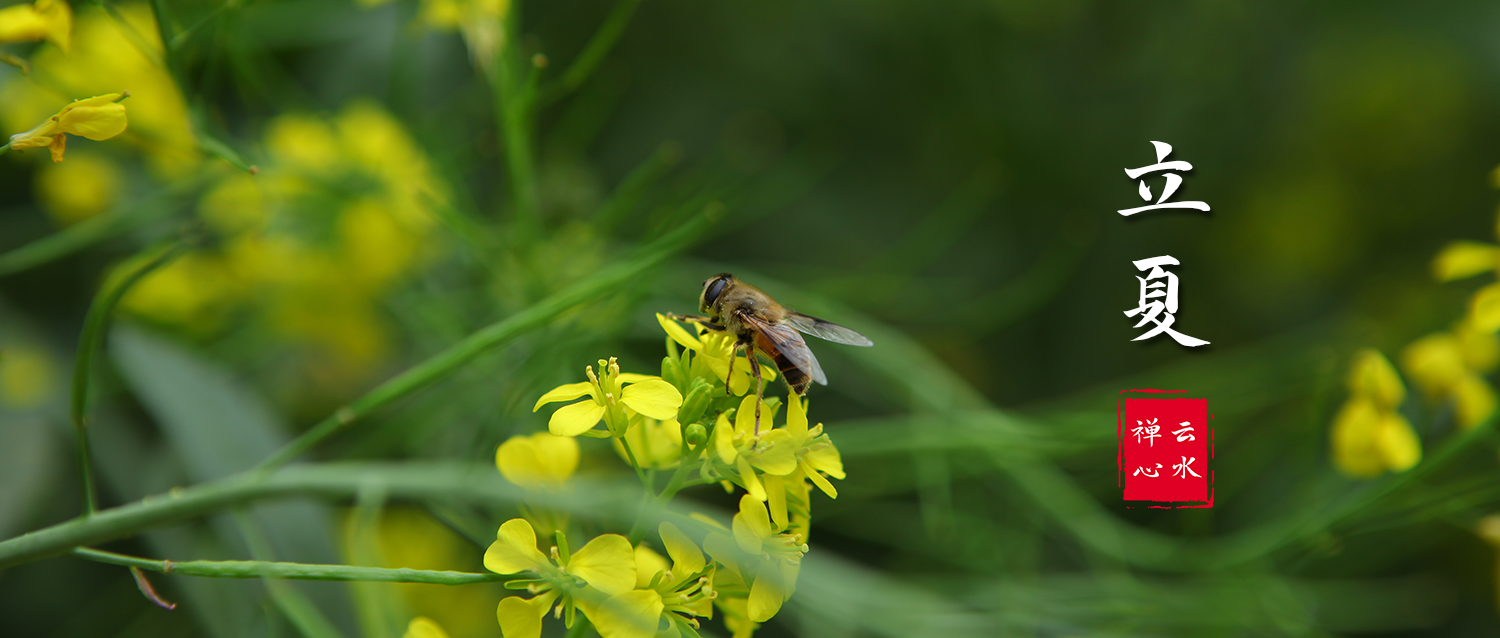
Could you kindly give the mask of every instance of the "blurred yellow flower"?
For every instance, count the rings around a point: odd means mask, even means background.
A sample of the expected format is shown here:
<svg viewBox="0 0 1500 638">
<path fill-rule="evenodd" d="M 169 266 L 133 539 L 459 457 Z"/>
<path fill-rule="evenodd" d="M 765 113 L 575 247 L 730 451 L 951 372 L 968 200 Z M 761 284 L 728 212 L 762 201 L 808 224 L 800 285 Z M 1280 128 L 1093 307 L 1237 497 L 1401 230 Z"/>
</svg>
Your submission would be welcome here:
<svg viewBox="0 0 1500 638">
<path fill-rule="evenodd" d="M 372 566 L 435 570 L 474 571 L 483 567 L 471 543 L 418 508 L 385 508 L 374 528 Z M 426 631 L 439 627 L 452 638 L 477 638 L 493 634 L 494 621 L 488 607 L 502 589 L 497 585 L 469 585 L 461 587 L 415 583 L 388 584 L 399 597 L 386 600 L 404 603 L 406 610 L 427 622 L 420 625 L 414 621 L 407 631 Z M 362 546 L 354 516 L 346 518 L 344 541 L 348 550 Z M 358 564 L 352 554 L 348 562 Z"/>
<path fill-rule="evenodd" d="M 65 0 L 38 0 L 32 5 L 14 5 L 0 9 L 0 43 L 47 40 L 55 44 L 64 52 L 68 51 L 72 25 L 72 11 Z"/>
<path fill-rule="evenodd" d="M 45 349 L 25 344 L 0 348 L 0 403 L 9 408 L 25 410 L 39 406 L 49 399 L 54 389 L 56 372 L 54 363 Z"/>
<path fill-rule="evenodd" d="M 682 396 L 675 387 L 657 377 L 621 372 L 615 357 L 607 361 L 599 360 L 601 375 L 596 375 L 592 366 L 585 369 L 590 381 L 561 385 L 540 397 L 534 407 L 534 412 L 547 403 L 574 400 L 588 395 L 589 399 L 565 406 L 555 411 L 549 421 L 549 431 L 560 436 L 578 436 L 590 430 L 603 419 L 611 432 L 623 436 L 634 413 L 660 420 L 673 419 L 682 403 Z"/>
<path fill-rule="evenodd" d="M 496 462 L 498 469 L 508 481 L 524 488 L 557 488 L 565 484 L 577 468 L 579 459 L 579 447 L 576 439 L 543 432 L 527 436 L 511 437 L 496 450 Z"/>
<path fill-rule="evenodd" d="M 1477 330 L 1464 323 L 1452 332 L 1430 334 L 1408 345 L 1402 355 L 1403 368 L 1429 398 L 1454 401 L 1458 423 L 1467 429 L 1483 422 L 1496 412 L 1497 400 L 1495 392 L 1482 375 L 1493 370 L 1500 357 L 1500 341 L 1493 332 Z"/>
<path fill-rule="evenodd" d="M 1405 471 L 1415 465 L 1421 458 L 1420 442 L 1408 421 L 1396 411 L 1404 399 L 1405 391 L 1397 374 L 1385 357 L 1373 349 L 1366 349 L 1357 354 L 1348 379 L 1350 397 L 1335 418 L 1331 432 L 1333 461 L 1338 469 L 1353 477 L 1372 478 L 1388 471 Z"/>
<path fill-rule="evenodd" d="M 402 638 L 449 638 L 448 634 L 437 623 L 430 619 L 425 617 L 417 617 L 410 621 L 407 630 Z"/>
<path fill-rule="evenodd" d="M 43 207 L 58 224 L 65 226 L 93 217 L 111 208 L 117 200 L 120 183 L 120 173 L 115 163 L 98 155 L 88 154 L 76 154 L 70 161 L 58 164 L 49 164 L 39 169 L 36 174 L 36 194 Z"/>
<path fill-rule="evenodd" d="M 31 130 L 10 136 L 10 148 L 17 151 L 47 147 L 54 162 L 63 162 L 66 143 L 66 134 L 73 134 L 97 141 L 107 140 L 123 132 L 127 125 L 125 107 L 119 102 L 129 96 L 128 92 L 103 95 L 73 102 L 59 112 Z"/>
<path fill-rule="evenodd" d="M 30 59 L 34 72 L 29 77 L 6 83 L 0 90 L 0 124 L 15 131 L 30 126 L 65 105 L 58 103 L 57 92 L 81 95 L 105 93 L 127 86 L 131 91 L 129 132 L 122 140 L 142 149 L 154 174 L 169 177 L 185 176 L 201 159 L 186 105 L 177 86 L 159 62 L 164 52 L 151 9 L 144 2 L 110 3 L 118 19 L 100 6 L 87 6 L 78 11 L 70 49 L 66 54 L 59 48 L 42 48 Z"/>
</svg>

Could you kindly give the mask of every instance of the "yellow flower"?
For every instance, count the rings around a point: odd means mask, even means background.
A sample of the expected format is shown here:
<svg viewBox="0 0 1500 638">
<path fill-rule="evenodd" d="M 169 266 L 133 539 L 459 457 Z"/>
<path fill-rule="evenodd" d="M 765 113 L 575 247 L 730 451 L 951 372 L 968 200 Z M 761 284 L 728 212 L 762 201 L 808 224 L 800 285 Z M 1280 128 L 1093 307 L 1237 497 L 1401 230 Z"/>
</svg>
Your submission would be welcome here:
<svg viewBox="0 0 1500 638">
<path fill-rule="evenodd" d="M 845 477 L 840 454 L 820 425 L 809 429 L 804 400 L 794 394 L 788 397 L 787 427 L 754 429 L 754 394 L 749 394 L 743 399 L 731 427 L 728 417 L 721 413 L 713 431 L 714 454 L 719 461 L 731 467 L 721 470 L 739 477 L 748 494 L 767 503 L 778 530 L 785 529 L 794 522 L 801 522 L 803 529 L 809 516 L 808 490 L 804 480 L 809 480 L 830 497 L 837 498 L 837 491 L 824 475 L 840 479 Z M 768 416 L 763 410 L 763 421 L 774 421 L 776 409 L 771 409 Z"/>
<path fill-rule="evenodd" d="M 1397 374 L 1390 364 L 1378 351 L 1367 349 L 1358 354 L 1348 380 L 1351 395 L 1335 419 L 1331 432 L 1332 453 L 1335 466 L 1348 475 L 1361 478 L 1372 478 L 1388 471 L 1405 471 L 1415 465 L 1421 458 L 1420 442 L 1408 421 L 1396 411 L 1404 399 L 1405 391 Z"/>
<path fill-rule="evenodd" d="M 590 381 L 560 386 L 541 396 L 534 407 L 534 412 L 547 403 L 573 400 L 587 395 L 590 399 L 565 406 L 554 412 L 549 422 L 549 430 L 555 435 L 573 437 L 589 431 L 602 420 L 606 421 L 610 432 L 621 437 L 627 430 L 633 413 L 660 420 L 673 419 L 682 403 L 682 396 L 675 387 L 657 377 L 621 372 L 615 358 L 598 361 L 603 376 L 596 376 L 592 366 L 585 369 Z"/>
<path fill-rule="evenodd" d="M 1457 423 L 1466 428 L 1473 427 L 1493 415 L 1497 406 L 1497 398 L 1494 391 L 1484 379 L 1483 374 L 1493 369 L 1500 354 L 1500 342 L 1492 332 L 1477 330 L 1466 324 L 1462 324 L 1451 333 L 1435 333 L 1421 338 L 1407 346 L 1402 355 L 1403 368 L 1428 397 L 1433 399 L 1450 400 L 1455 404 Z"/>
<path fill-rule="evenodd" d="M 114 163 L 97 155 L 85 154 L 74 156 L 72 161 L 46 166 L 36 172 L 36 190 L 38 198 L 51 217 L 62 226 L 70 225 L 97 215 L 112 207 L 118 196 L 120 178 L 118 169 Z"/>
<path fill-rule="evenodd" d="M 56 375 L 55 364 L 44 349 L 29 345 L 0 348 L 0 404 L 13 409 L 28 409 L 43 405 L 52 394 Z"/>
<path fill-rule="evenodd" d="M 539 577 L 528 585 L 528 590 L 536 596 L 526 600 L 515 596 L 504 598 L 497 608 L 497 618 L 505 638 L 535 638 L 540 635 L 542 618 L 554 600 L 564 596 L 566 604 L 578 604 L 591 619 L 588 606 L 632 591 L 636 583 L 635 552 L 625 537 L 613 533 L 596 537 L 575 553 L 569 554 L 565 546 L 553 546 L 551 561 L 537 549 L 534 529 L 528 521 L 518 518 L 505 522 L 497 532 L 497 541 L 490 546 L 484 556 L 485 568 L 500 574 L 534 573 Z"/>
<path fill-rule="evenodd" d="M 555 436 L 549 433 L 538 433 L 528 436 L 518 436 L 510 438 L 497 449 L 496 464 L 502 475 L 512 483 L 527 489 L 562 487 L 578 467 L 579 447 L 575 438 Z"/>
<path fill-rule="evenodd" d="M 731 373 L 731 356 L 734 351 L 734 339 L 726 332 L 710 331 L 695 323 L 696 335 L 690 333 L 677 322 L 657 312 L 656 318 L 668 336 L 675 342 L 696 355 L 684 368 L 694 376 L 725 383 L 735 395 L 743 395 L 751 388 L 752 370 L 746 356 L 734 355 Z M 776 379 L 776 369 L 772 366 L 761 365 L 762 376 L 767 383 Z"/>
<path fill-rule="evenodd" d="M 425 617 L 417 617 L 410 621 L 407 630 L 402 638 L 449 638 L 447 633 L 437 623 L 430 619 Z"/>
<path fill-rule="evenodd" d="M 145 2 L 111 2 L 109 12 L 102 7 L 80 5 L 69 53 L 55 47 L 42 48 L 32 56 L 33 77 L 48 79 L 46 84 L 30 80 L 12 81 L 0 88 L 0 118 L 8 128 L 21 131 L 64 106 L 57 102 L 56 91 L 79 96 L 111 92 L 120 87 L 130 87 L 130 135 L 124 141 L 143 150 L 154 173 L 169 178 L 185 177 L 201 160 L 187 107 L 174 80 L 159 62 L 163 49 L 152 11 Z"/>
<path fill-rule="evenodd" d="M 747 494 L 741 498 L 739 511 L 732 520 L 732 541 L 717 532 L 710 532 L 703 546 L 713 558 L 749 585 L 746 595 L 746 619 L 760 624 L 772 618 L 793 592 L 802 557 L 809 550 L 799 534 L 776 533 L 764 504 Z M 723 593 L 733 592 L 732 587 L 725 587 Z"/>
<path fill-rule="evenodd" d="M 130 95 L 126 92 L 109 94 L 75 101 L 41 124 L 29 131 L 10 136 L 11 150 L 23 150 L 48 147 L 54 162 L 62 162 L 66 144 L 66 134 L 78 135 L 96 141 L 106 140 L 123 132 L 127 125 L 124 105 L 119 102 Z"/>
<path fill-rule="evenodd" d="M 52 42 L 65 52 L 68 50 L 72 26 L 72 11 L 65 0 L 37 0 L 34 5 L 14 5 L 0 9 L 0 43 L 11 42 L 48 40 Z"/>
</svg>

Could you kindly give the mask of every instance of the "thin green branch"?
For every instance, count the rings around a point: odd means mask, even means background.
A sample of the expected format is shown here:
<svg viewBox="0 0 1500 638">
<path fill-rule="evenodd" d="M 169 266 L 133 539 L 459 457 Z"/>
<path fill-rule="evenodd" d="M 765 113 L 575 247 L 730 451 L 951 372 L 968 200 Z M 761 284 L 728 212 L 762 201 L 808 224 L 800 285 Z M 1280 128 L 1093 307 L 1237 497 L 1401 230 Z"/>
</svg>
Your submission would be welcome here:
<svg viewBox="0 0 1500 638">
<path fill-rule="evenodd" d="M 606 269 L 508 318 L 475 332 L 460 342 L 416 365 L 339 410 L 303 434 L 256 467 L 260 470 L 271 470 L 295 458 L 330 436 L 376 409 L 428 386 L 445 377 L 475 358 L 507 343 L 518 336 L 541 327 L 563 312 L 599 297 L 627 282 L 686 247 L 716 219 L 716 215 L 705 213 L 639 250 L 634 258 Z"/>
<path fill-rule="evenodd" d="M 499 48 L 490 78 L 495 97 L 496 120 L 503 142 L 512 200 L 512 219 L 518 245 L 524 245 L 537 233 L 539 213 L 529 115 L 532 107 L 525 98 L 524 82 L 514 38 L 515 30 L 511 25 L 516 21 L 516 7 L 512 7 L 511 13 L 506 17 L 506 35 L 503 46 Z"/>
<path fill-rule="evenodd" d="M 622 36 L 642 0 L 618 0 L 604 22 L 575 60 L 555 83 L 550 84 L 541 91 L 538 103 L 543 106 L 552 103 L 581 86 L 593 73 Z"/>
<path fill-rule="evenodd" d="M 11 145 L 10 142 L 6 142 L 3 146 L 0 146 L 0 155 L 3 155 L 11 149 Z"/>
<path fill-rule="evenodd" d="M 392 500 L 469 502 L 493 507 L 514 507 L 527 495 L 501 478 L 491 463 L 469 466 L 375 463 L 290 466 L 272 474 L 245 472 L 227 478 L 169 492 L 101 511 L 88 518 L 80 517 L 0 542 L 0 570 L 70 552 L 73 548 L 99 544 L 131 536 L 149 528 L 179 522 L 259 499 L 296 495 L 350 500 L 374 483 L 383 484 Z M 613 482 L 584 482 L 575 493 L 549 501 L 548 507 L 604 520 L 624 520 L 635 513 L 631 497 L 639 491 Z"/>
<path fill-rule="evenodd" d="M 181 243 L 174 242 L 165 249 L 155 248 L 142 252 L 117 271 L 126 273 L 117 282 L 107 283 L 96 296 L 87 313 L 75 360 L 70 408 L 70 415 L 76 439 L 79 470 L 83 493 L 83 509 L 86 517 L 96 511 L 96 498 L 91 466 L 87 417 L 88 395 L 93 364 L 114 309 L 133 285 L 180 254 L 183 247 Z"/>
<path fill-rule="evenodd" d="M 265 561 L 177 561 L 148 559 L 88 548 L 73 549 L 72 555 L 94 561 L 170 574 L 217 578 L 252 579 L 265 577 L 292 580 L 383 582 L 458 585 L 507 581 L 515 577 L 496 574 L 398 568 L 389 568 Z"/>
</svg>

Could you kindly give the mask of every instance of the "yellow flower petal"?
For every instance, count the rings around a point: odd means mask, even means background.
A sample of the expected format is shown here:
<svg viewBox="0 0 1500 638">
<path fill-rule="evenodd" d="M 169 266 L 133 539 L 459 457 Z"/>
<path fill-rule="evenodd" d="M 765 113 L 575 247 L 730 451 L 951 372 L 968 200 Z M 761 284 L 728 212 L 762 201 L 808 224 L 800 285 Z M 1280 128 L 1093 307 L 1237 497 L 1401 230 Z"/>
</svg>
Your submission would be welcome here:
<svg viewBox="0 0 1500 638">
<path fill-rule="evenodd" d="M 510 519 L 497 530 L 497 541 L 488 548 L 484 556 L 484 566 L 491 571 L 500 574 L 513 574 L 528 570 L 538 571 L 551 563 L 536 547 L 535 533 L 530 523 L 523 519 Z"/>
<path fill-rule="evenodd" d="M 795 394 L 788 392 L 788 410 L 786 426 L 787 431 L 791 433 L 798 445 L 807 438 L 808 425 L 806 400 Z"/>
<path fill-rule="evenodd" d="M 585 609 L 585 613 L 603 638 L 652 638 L 656 633 L 665 606 L 658 591 L 647 589 L 628 591 L 612 596 L 598 605 L 590 605 Z"/>
<path fill-rule="evenodd" d="M 766 507 L 761 501 L 748 494 L 741 497 L 739 513 L 734 516 L 732 522 L 733 534 L 738 545 L 743 551 L 754 554 L 760 554 L 765 540 L 774 534 Z"/>
<path fill-rule="evenodd" d="M 685 348 L 695 351 L 700 351 L 704 348 L 702 342 L 696 337 L 687 332 L 679 323 L 674 320 L 668 318 L 661 313 L 657 313 L 656 318 L 668 336 Z"/>
<path fill-rule="evenodd" d="M 750 620 L 756 622 L 765 622 L 772 618 L 779 610 L 786 598 L 786 590 L 781 581 L 781 574 L 771 566 L 766 566 L 772 568 L 762 569 L 752 585 L 748 600 L 747 613 Z"/>
<path fill-rule="evenodd" d="M 786 501 L 786 491 L 785 487 L 786 479 L 778 475 L 768 474 L 762 478 L 767 495 L 767 503 L 772 521 L 776 530 L 785 530 L 789 523 Z M 800 481 L 800 476 L 795 479 Z"/>
<path fill-rule="evenodd" d="M 829 442 L 825 444 L 817 445 L 807 450 L 802 458 L 811 468 L 838 479 L 844 479 L 846 475 L 843 469 L 840 452 Z"/>
<path fill-rule="evenodd" d="M 674 576 L 680 578 L 697 572 L 705 568 L 706 562 L 702 552 L 692 540 L 676 526 L 669 522 L 662 522 L 659 527 L 659 532 L 665 547 L 673 560 L 673 568 Z"/>
<path fill-rule="evenodd" d="M 418 617 L 411 620 L 405 633 L 403 638 L 449 638 L 445 631 L 434 621 L 426 617 Z"/>
<path fill-rule="evenodd" d="M 497 608 L 497 617 L 504 638 L 540 638 L 543 618 L 558 595 L 557 591 L 550 591 L 528 600 L 516 595 L 503 598 Z"/>
<path fill-rule="evenodd" d="M 755 412 L 757 397 L 751 394 L 746 394 L 740 403 L 735 416 L 735 432 L 747 436 L 753 435 L 755 430 Z M 765 417 L 764 405 L 762 408 L 762 426 L 765 430 L 770 428 L 771 424 Z"/>
<path fill-rule="evenodd" d="M 1378 448 L 1386 466 L 1393 471 L 1400 472 L 1410 469 L 1420 461 L 1421 457 L 1420 441 L 1405 418 L 1396 414 L 1386 414 L 1381 421 L 1376 442 Z"/>
<path fill-rule="evenodd" d="M 566 567 L 566 571 L 581 578 L 590 585 L 610 595 L 618 594 L 632 589 L 636 582 L 636 569 L 634 549 L 625 537 L 617 534 L 605 534 L 595 538 L 572 555 Z"/>
<path fill-rule="evenodd" d="M 621 401 L 628 407 L 643 415 L 660 420 L 674 419 L 682 403 L 683 398 L 677 389 L 669 383 L 657 377 L 649 380 L 638 382 L 622 389 Z"/>
<path fill-rule="evenodd" d="M 1467 375 L 1454 386 L 1452 394 L 1455 402 L 1457 421 L 1462 428 L 1469 429 L 1487 420 L 1495 413 L 1497 405 L 1496 393 L 1486 381 L 1475 375 Z"/>
<path fill-rule="evenodd" d="M 1336 467 L 1345 474 L 1358 478 L 1373 478 L 1386 470 L 1386 462 L 1377 446 L 1375 441 L 1381 422 L 1381 415 L 1375 404 L 1366 398 L 1354 397 L 1347 401 L 1336 417 L 1331 432 L 1333 459 Z"/>
<path fill-rule="evenodd" d="M 1468 321 L 1475 329 L 1484 331 L 1493 332 L 1500 329 L 1500 283 L 1484 286 L 1471 297 Z"/>
<path fill-rule="evenodd" d="M 637 383 L 653 379 L 659 379 L 657 376 L 634 373 L 619 373 L 616 377 L 619 383 L 624 384 Z"/>
<path fill-rule="evenodd" d="M 749 459 L 752 465 L 769 475 L 783 476 L 792 473 L 797 467 L 796 448 L 791 435 L 785 429 L 776 429 L 765 432 L 754 445 Z"/>
<path fill-rule="evenodd" d="M 636 567 L 636 588 L 646 588 L 657 573 L 670 569 L 672 567 L 665 558 L 642 543 L 634 548 Z"/>
<path fill-rule="evenodd" d="M 563 385 L 553 389 L 540 397 L 534 407 L 533 412 L 537 411 L 541 406 L 551 402 L 570 401 L 593 393 L 593 383 L 585 381 L 577 383 Z"/>
<path fill-rule="evenodd" d="M 804 464 L 804 473 L 818 488 L 831 498 L 837 498 L 838 494 L 836 488 L 814 468 Z"/>
<path fill-rule="evenodd" d="M 1432 263 L 1433 273 L 1437 281 L 1451 281 L 1468 277 L 1495 269 L 1500 261 L 1500 248 L 1494 245 L 1476 242 L 1461 241 L 1450 244 L 1443 248 Z"/>
<path fill-rule="evenodd" d="M 568 480 L 576 469 L 579 458 L 579 448 L 575 438 L 558 436 L 547 433 L 538 433 L 533 435 L 512 437 L 497 449 L 496 458 L 497 467 L 504 477 L 512 483 L 527 488 L 560 486 Z"/>
<path fill-rule="evenodd" d="M 65 109 L 59 116 L 58 127 L 61 131 L 97 141 L 106 140 L 122 133 L 127 128 L 126 109 L 123 103 L 107 103 L 102 105 L 74 106 Z"/>
<path fill-rule="evenodd" d="M 1492 371 L 1500 361 L 1500 338 L 1493 332 L 1482 331 L 1474 329 L 1465 322 L 1454 329 L 1454 335 L 1459 341 L 1465 364 L 1469 369 L 1476 372 L 1485 373 Z"/>
<path fill-rule="evenodd" d="M 740 456 L 735 459 L 735 465 L 749 495 L 759 501 L 763 502 L 766 498 L 764 488 L 757 475 L 746 457 Z"/>
<path fill-rule="evenodd" d="M 714 448 L 721 461 L 727 464 L 734 463 L 738 454 L 733 442 L 733 430 L 725 413 L 720 413 L 716 420 L 713 431 L 713 438 Z"/>
<path fill-rule="evenodd" d="M 602 418 L 606 408 L 590 400 L 586 400 L 560 408 L 554 413 L 549 421 L 549 431 L 554 435 L 571 437 L 579 435 L 593 428 Z"/>
<path fill-rule="evenodd" d="M 1393 408 L 1401 404 L 1405 396 L 1405 390 L 1395 370 L 1388 361 L 1379 351 L 1366 348 L 1357 354 L 1348 379 L 1349 390 L 1353 393 L 1367 398 L 1384 408 Z"/>
</svg>

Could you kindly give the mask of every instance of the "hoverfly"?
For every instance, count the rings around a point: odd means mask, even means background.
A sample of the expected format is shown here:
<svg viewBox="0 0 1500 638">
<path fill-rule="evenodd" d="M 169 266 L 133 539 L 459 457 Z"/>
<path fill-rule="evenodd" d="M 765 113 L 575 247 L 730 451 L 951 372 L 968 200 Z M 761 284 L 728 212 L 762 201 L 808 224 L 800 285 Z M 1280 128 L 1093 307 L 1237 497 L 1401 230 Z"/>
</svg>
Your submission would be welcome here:
<svg viewBox="0 0 1500 638">
<path fill-rule="evenodd" d="M 807 315 L 788 310 L 764 292 L 728 273 L 722 273 L 705 281 L 700 297 L 700 310 L 708 317 L 672 316 L 677 319 L 696 322 L 710 330 L 727 332 L 736 339 L 730 362 L 731 374 L 736 354 L 743 348 L 757 384 L 756 427 L 758 431 L 764 382 L 755 352 L 763 353 L 777 365 L 790 389 L 799 395 L 804 395 L 812 382 L 827 386 L 827 379 L 818 362 L 799 332 L 842 344 L 867 347 L 874 345 L 868 338 L 848 328 Z M 731 392 L 726 381 L 726 392 Z"/>
</svg>

